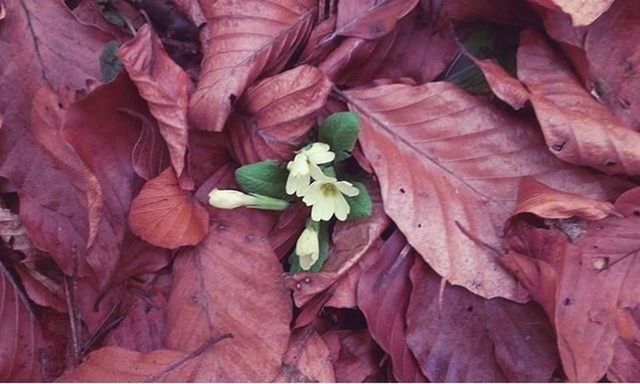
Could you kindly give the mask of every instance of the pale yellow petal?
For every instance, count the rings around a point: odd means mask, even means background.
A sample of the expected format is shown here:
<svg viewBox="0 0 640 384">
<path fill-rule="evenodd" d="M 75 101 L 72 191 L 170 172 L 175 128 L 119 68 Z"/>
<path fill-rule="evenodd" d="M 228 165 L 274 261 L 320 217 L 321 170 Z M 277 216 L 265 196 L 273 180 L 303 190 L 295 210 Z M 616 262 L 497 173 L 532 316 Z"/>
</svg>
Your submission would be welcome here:
<svg viewBox="0 0 640 384">
<path fill-rule="evenodd" d="M 350 207 L 347 202 L 345 198 L 341 195 L 337 195 L 333 200 L 334 200 L 335 208 L 335 215 L 337 219 L 342 221 L 346 220 L 347 217 L 350 211 Z"/>
<path fill-rule="evenodd" d="M 330 220 L 333 215 L 335 206 L 332 199 L 323 198 L 318 201 L 312 206 L 312 220 L 317 221 L 326 221 Z"/>
<path fill-rule="evenodd" d="M 313 163 L 309 163 L 309 167 L 311 178 L 312 176 L 314 180 L 321 180 L 325 181 L 332 180 L 332 178 L 324 174 L 318 165 L 317 165 Z"/>
<path fill-rule="evenodd" d="M 335 185 L 341 193 L 342 193 L 350 197 L 353 197 L 358 195 L 359 194 L 359 190 L 349 182 L 345 181 L 340 181 L 336 183 L 335 184 Z"/>
<path fill-rule="evenodd" d="M 322 182 L 314 181 L 308 188 L 303 198 L 303 202 L 308 206 L 310 206 L 316 203 L 320 200 L 324 198 L 321 189 Z"/>
<path fill-rule="evenodd" d="M 287 169 L 295 176 L 308 175 L 309 173 L 309 169 L 307 157 L 303 154 L 299 154 L 295 156 L 293 161 L 288 163 Z"/>
</svg>

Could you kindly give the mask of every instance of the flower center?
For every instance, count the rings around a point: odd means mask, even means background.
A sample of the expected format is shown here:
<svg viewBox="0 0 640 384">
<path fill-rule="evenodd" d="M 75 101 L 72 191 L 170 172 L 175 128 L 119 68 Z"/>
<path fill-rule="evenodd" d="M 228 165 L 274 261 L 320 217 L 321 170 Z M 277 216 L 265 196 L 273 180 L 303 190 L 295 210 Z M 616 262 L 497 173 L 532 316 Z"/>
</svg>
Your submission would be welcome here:
<svg viewBox="0 0 640 384">
<path fill-rule="evenodd" d="M 325 183 L 327 184 L 323 184 L 320 188 L 322 192 L 322 194 L 326 197 L 334 196 L 337 195 L 338 191 L 336 187 L 333 184 L 329 183 Z"/>
</svg>

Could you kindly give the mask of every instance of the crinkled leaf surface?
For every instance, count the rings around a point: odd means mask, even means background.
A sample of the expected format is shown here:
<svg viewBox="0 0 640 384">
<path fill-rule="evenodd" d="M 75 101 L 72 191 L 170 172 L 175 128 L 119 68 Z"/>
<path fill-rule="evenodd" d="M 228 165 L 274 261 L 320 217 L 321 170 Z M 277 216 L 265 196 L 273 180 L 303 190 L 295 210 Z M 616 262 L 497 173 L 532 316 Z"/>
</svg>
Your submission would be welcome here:
<svg viewBox="0 0 640 384">
<path fill-rule="evenodd" d="M 542 36 L 532 30 L 526 30 L 521 37 L 521 45 L 518 51 L 518 76 L 531 92 L 530 99 L 545 136 L 545 140 L 553 153 L 559 158 L 570 163 L 590 166 L 607 173 L 636 175 L 640 173 L 640 155 L 636 150 L 640 145 L 640 134 L 624 125 L 601 104 L 594 100 L 580 84 L 568 65 L 547 45 Z"/>
<path fill-rule="evenodd" d="M 560 10 L 571 17 L 574 26 L 582 26 L 589 25 L 605 12 L 614 2 L 614 0 L 608 0 L 589 2 L 578 0 L 528 0 L 534 3 L 541 5 L 552 10 Z"/>
<path fill-rule="evenodd" d="M 608 186 L 602 184 L 600 179 L 584 170 L 560 162 L 547 152 L 535 127 L 482 99 L 470 95 L 448 83 L 429 83 L 421 86 L 389 85 L 343 92 L 352 110 L 361 114 L 363 121 L 360 142 L 380 181 L 385 212 L 393 219 L 412 245 L 435 270 L 453 284 L 461 285 L 482 296 L 489 297 L 499 296 L 524 301 L 526 294 L 518 289 L 512 276 L 500 267 L 491 253 L 466 235 L 456 223 L 479 239 L 494 246 L 500 246 L 502 226 L 514 208 L 520 177 L 535 174 L 542 181 L 561 190 L 584 193 L 591 197 L 606 197 Z"/>
<path fill-rule="evenodd" d="M 165 343 L 168 347 L 185 351 L 192 351 L 210 339 L 231 333 L 232 338 L 222 340 L 204 355 L 200 371 L 193 376 L 193 380 L 216 381 L 272 381 L 278 374 L 289 339 L 289 324 L 291 320 L 291 300 L 282 275 L 282 269 L 266 237 L 266 232 L 249 224 L 252 220 L 235 221 L 236 215 L 224 216 L 215 216 L 209 234 L 197 247 L 182 251 L 174 265 L 174 282 L 169 302 Z M 245 216 L 262 214 L 254 211 Z"/>
<path fill-rule="evenodd" d="M 310 326 L 293 332 L 278 376 L 275 381 L 278 382 L 334 382 L 335 378 L 333 366 L 330 360 L 329 354 L 329 350 L 323 339 Z"/>
<path fill-rule="evenodd" d="M 303 65 L 261 81 L 248 89 L 228 123 L 229 137 L 235 156 L 240 163 L 247 164 L 264 160 L 284 161 L 293 157 L 293 151 L 299 149 L 308 132 L 316 122 L 316 115 L 325 103 L 333 85 L 320 70 L 311 66 Z"/>
<path fill-rule="evenodd" d="M 336 35 L 351 37 L 357 37 L 365 39 L 376 39 L 384 36 L 390 32 L 395 26 L 397 21 L 410 12 L 417 5 L 419 0 L 364 0 L 362 1 L 343 1 L 338 3 L 336 29 L 334 33 Z"/>
<path fill-rule="evenodd" d="M 136 85 L 141 95 L 147 102 L 151 113 L 158 122 L 158 128 L 168 147 L 172 165 L 179 178 L 185 167 L 185 159 L 188 141 L 188 125 L 187 116 L 189 77 L 168 55 L 164 49 L 161 41 L 149 27 L 145 26 L 139 30 L 137 36 L 123 45 L 119 52 L 120 59 L 132 80 Z"/>
<path fill-rule="evenodd" d="M 205 50 L 201 73 L 196 91 L 190 101 L 190 116 L 193 123 L 197 128 L 218 131 L 222 130 L 236 100 L 240 98 L 247 87 L 261 75 L 277 73 L 304 40 L 310 31 L 316 15 L 316 3 L 311 0 L 251 0 L 243 1 L 227 0 L 215 1 L 201 0 L 200 4 L 208 23 L 204 31 Z"/>
<path fill-rule="evenodd" d="M 129 224 L 134 233 L 150 243 L 163 248 L 174 249 L 181 246 L 194 245 L 201 241 L 207 234 L 209 229 L 209 215 L 206 209 L 188 192 L 180 188 L 175 172 L 171 168 L 167 168 L 160 175 L 146 183 L 132 202 L 129 217 Z"/>
</svg>

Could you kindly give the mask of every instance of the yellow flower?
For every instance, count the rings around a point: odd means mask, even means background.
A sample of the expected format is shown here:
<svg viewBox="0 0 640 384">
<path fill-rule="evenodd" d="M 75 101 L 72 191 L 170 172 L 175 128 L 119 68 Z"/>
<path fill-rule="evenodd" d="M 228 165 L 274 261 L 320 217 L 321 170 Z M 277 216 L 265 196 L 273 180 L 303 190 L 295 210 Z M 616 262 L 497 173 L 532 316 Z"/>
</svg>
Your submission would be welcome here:
<svg viewBox="0 0 640 384">
<path fill-rule="evenodd" d="M 315 264 L 319 257 L 320 250 L 319 249 L 319 241 L 318 236 L 317 225 L 308 225 L 297 240 L 295 251 L 299 258 L 300 267 L 305 271 L 310 269 Z"/>
<path fill-rule="evenodd" d="M 246 206 L 246 207 L 251 208 L 270 210 L 284 210 L 288 208 L 288 202 L 286 201 L 257 194 L 248 194 L 235 190 L 220 190 L 214 188 L 209 194 L 209 204 L 215 207 L 223 209 L 233 209 Z"/>
<path fill-rule="evenodd" d="M 294 159 L 287 164 L 287 168 L 290 172 L 286 184 L 286 192 L 291 195 L 295 194 L 299 197 L 303 196 L 306 192 L 311 182 L 311 177 L 317 180 L 325 177 L 318 165 L 330 162 L 335 158 L 335 154 L 329 150 L 329 145 L 322 143 L 313 143 L 297 153 Z"/>
<path fill-rule="evenodd" d="M 338 220 L 345 221 L 350 211 L 350 208 L 344 196 L 353 197 L 359 195 L 359 190 L 350 183 L 346 181 L 338 181 L 334 178 L 326 178 L 314 181 L 309 188 L 302 201 L 308 206 L 312 206 L 311 218 L 315 221 L 329 221 L 334 214 Z"/>
</svg>

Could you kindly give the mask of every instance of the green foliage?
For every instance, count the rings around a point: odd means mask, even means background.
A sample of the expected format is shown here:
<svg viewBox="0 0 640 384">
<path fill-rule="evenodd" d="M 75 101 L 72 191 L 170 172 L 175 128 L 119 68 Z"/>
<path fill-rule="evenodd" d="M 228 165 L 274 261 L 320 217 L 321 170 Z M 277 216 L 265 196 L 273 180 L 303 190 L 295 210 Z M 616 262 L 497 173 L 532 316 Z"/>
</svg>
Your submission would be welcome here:
<svg viewBox="0 0 640 384">
<path fill-rule="evenodd" d="M 294 250 L 289 257 L 290 267 L 289 273 L 293 274 L 301 272 L 320 272 L 327 258 L 330 244 L 329 231 L 328 227 L 330 222 L 323 221 L 318 223 L 319 227 L 318 229 L 319 245 L 319 258 L 311 267 L 308 271 L 304 271 L 300 266 L 299 257 Z"/>
<path fill-rule="evenodd" d="M 332 150 L 336 155 L 335 161 L 338 162 L 348 158 L 355 145 L 360 129 L 360 120 L 357 114 L 350 112 L 339 112 L 333 114 L 326 119 L 319 128 L 319 141 L 329 144 Z"/>
<path fill-rule="evenodd" d="M 289 200 L 292 198 L 286 192 L 285 188 L 288 175 L 288 171 L 284 168 L 278 165 L 277 161 L 268 160 L 243 166 L 239 168 L 235 171 L 235 176 L 236 180 L 244 192 L 262 195 L 285 200 Z"/>
<path fill-rule="evenodd" d="M 345 197 L 350 207 L 350 212 L 347 219 L 359 219 L 363 218 L 368 217 L 372 214 L 373 204 L 370 196 L 366 187 L 363 183 L 359 182 L 353 182 L 353 184 L 360 192 L 357 196 L 353 197 Z"/>
<path fill-rule="evenodd" d="M 114 40 L 107 43 L 104 48 L 100 56 L 101 77 L 103 82 L 106 83 L 110 82 L 118 76 L 119 72 L 124 68 L 118 56 L 119 47 L 119 43 Z"/>
</svg>

